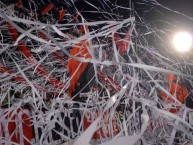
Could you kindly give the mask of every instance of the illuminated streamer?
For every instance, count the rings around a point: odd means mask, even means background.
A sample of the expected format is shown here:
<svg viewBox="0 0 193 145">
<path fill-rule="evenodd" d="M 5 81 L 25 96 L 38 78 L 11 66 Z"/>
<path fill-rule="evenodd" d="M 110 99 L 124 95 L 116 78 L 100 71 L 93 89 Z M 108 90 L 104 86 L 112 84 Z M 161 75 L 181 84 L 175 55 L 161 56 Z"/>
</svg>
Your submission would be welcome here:
<svg viewBox="0 0 193 145">
<path fill-rule="evenodd" d="M 184 144 L 193 140 L 192 132 L 193 128 L 187 118 L 191 118 L 191 109 L 187 108 L 184 103 L 179 100 L 176 93 L 178 90 L 171 93 L 167 78 L 168 73 L 176 76 L 176 81 L 181 84 L 185 80 L 192 84 L 192 75 L 183 72 L 182 66 L 187 66 L 192 63 L 192 60 L 183 58 L 182 64 L 175 62 L 173 58 L 168 57 L 169 52 L 167 43 L 160 40 L 161 52 L 157 46 L 153 47 L 149 45 L 149 40 L 146 36 L 153 34 L 155 39 L 164 39 L 156 33 L 156 29 L 152 28 L 140 19 L 137 23 L 143 24 L 145 33 L 141 34 L 136 28 L 136 20 L 137 16 L 133 16 L 133 8 L 122 7 L 117 4 L 114 5 L 114 10 L 118 9 L 125 10 L 130 14 L 127 18 L 121 18 L 121 13 L 112 11 L 111 12 L 106 9 L 102 11 L 92 3 L 85 1 L 97 11 L 91 13 L 101 13 L 106 18 L 100 21 L 90 21 L 85 19 L 83 14 L 84 10 L 78 11 L 74 5 L 75 1 L 67 2 L 73 10 L 61 9 L 61 7 L 56 8 L 55 4 L 50 4 L 40 10 L 37 4 L 34 5 L 40 12 L 20 6 L 22 10 L 28 12 L 28 16 L 21 14 L 13 8 L 15 6 L 7 6 L 0 4 L 4 8 L 0 10 L 1 23 L 0 24 L 1 41 L 0 58 L 0 124 L 8 124 L 14 120 L 19 127 L 12 130 L 6 125 L 0 125 L 0 131 L 8 130 L 9 134 L 0 132 L 0 144 L 12 144 L 12 142 L 20 144 L 38 144 L 42 145 L 47 144 L 65 144 L 65 142 L 77 144 L 100 144 L 104 145 L 115 144 L 140 144 L 141 141 L 145 144 L 173 144 L 180 135 L 179 141 Z M 69 90 L 73 77 L 82 65 L 77 66 L 69 76 L 68 62 L 73 59 L 81 64 L 87 64 L 76 82 L 71 97 L 69 94 Z M 29 128 L 33 128 L 35 135 L 27 140 L 25 136 L 26 129 L 17 130 L 25 123 L 18 112 L 26 111 L 26 106 L 28 116 L 31 124 L 27 124 Z M 160 92 L 164 93 L 172 102 L 162 100 L 160 96 Z M 80 50 L 75 54 L 69 53 L 75 45 Z M 76 45 L 81 42 L 90 44 L 83 49 L 82 45 Z M 86 50 L 89 54 L 88 58 L 82 51 Z M 171 108 L 178 111 L 174 113 L 170 113 Z M 17 140 L 7 140 L 11 136 Z M 148 2 L 144 1 L 141 3 L 145 4 Z M 102 2 L 103 6 L 107 4 Z M 52 13 L 56 10 L 56 14 Z"/>
</svg>

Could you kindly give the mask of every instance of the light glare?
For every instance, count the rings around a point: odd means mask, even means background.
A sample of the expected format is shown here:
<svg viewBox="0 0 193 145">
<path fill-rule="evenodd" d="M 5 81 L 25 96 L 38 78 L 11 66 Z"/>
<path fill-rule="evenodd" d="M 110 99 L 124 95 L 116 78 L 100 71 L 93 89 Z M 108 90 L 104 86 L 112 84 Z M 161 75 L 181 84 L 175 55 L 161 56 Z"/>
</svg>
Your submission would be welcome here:
<svg viewBox="0 0 193 145">
<path fill-rule="evenodd" d="M 175 34 L 173 41 L 174 47 L 175 47 L 177 51 L 184 52 L 190 50 L 190 49 L 192 46 L 192 37 L 189 33 L 185 32 L 179 32 Z"/>
</svg>

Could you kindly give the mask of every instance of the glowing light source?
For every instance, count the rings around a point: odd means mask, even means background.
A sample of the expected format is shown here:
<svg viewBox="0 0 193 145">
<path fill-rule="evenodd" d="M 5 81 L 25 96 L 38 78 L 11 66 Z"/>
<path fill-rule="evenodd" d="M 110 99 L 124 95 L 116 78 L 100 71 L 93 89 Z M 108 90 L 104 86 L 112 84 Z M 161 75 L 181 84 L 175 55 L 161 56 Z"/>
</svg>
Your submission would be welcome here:
<svg viewBox="0 0 193 145">
<path fill-rule="evenodd" d="M 185 32 L 179 32 L 177 33 L 176 33 L 173 39 L 173 41 L 174 47 L 175 47 L 177 51 L 184 52 L 189 51 L 192 46 L 192 37 L 189 33 Z"/>
</svg>

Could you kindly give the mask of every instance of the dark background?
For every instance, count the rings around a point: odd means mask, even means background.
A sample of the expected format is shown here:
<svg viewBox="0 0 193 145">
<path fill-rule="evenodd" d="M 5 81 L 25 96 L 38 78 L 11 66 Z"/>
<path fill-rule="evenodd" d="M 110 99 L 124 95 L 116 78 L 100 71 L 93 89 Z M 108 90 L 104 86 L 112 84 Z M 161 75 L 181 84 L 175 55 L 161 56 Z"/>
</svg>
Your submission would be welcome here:
<svg viewBox="0 0 193 145">
<path fill-rule="evenodd" d="M 136 6 L 136 11 L 140 13 L 141 16 L 144 16 L 147 21 L 149 20 L 151 23 L 156 25 L 157 27 L 166 28 L 173 30 L 187 30 L 193 32 L 193 10 L 192 5 L 193 7 L 193 1 L 191 0 L 157 0 L 158 4 L 155 3 L 154 6 L 152 3 L 154 2 L 150 2 L 145 5 L 147 6 L 139 4 L 140 3 L 142 3 L 142 0 L 135 0 Z M 144 11 L 148 11 L 147 10 L 149 11 L 145 13 Z"/>
<path fill-rule="evenodd" d="M 157 26 L 172 28 L 175 27 L 181 29 L 187 29 L 193 31 L 193 19 L 193 0 L 139 0 L 132 0 L 133 3 L 135 3 L 135 10 L 137 14 L 138 14 L 146 20 L 153 24 Z M 74 0 L 74 4 L 78 10 L 82 12 L 83 16 L 89 21 L 99 20 L 112 19 L 124 19 L 130 17 L 130 15 L 129 10 L 124 9 L 120 8 L 117 8 L 116 5 L 123 7 L 129 8 L 129 0 L 78 0 Z M 74 8 L 66 3 L 70 3 L 71 0 L 21 0 L 27 8 L 29 5 L 29 1 L 33 1 L 38 5 L 40 5 L 40 9 L 41 9 L 41 4 L 43 9 L 44 5 L 45 4 L 50 2 L 52 3 L 58 8 L 62 6 L 66 7 L 68 9 L 72 9 Z M 114 16 L 113 17 L 108 14 L 104 14 L 93 12 L 87 12 L 90 11 L 96 11 L 113 13 L 118 15 L 118 17 Z M 7 5 L 14 3 L 15 3 L 19 0 L 0 0 Z M 166 21 L 170 23 L 170 24 L 164 22 L 162 21 Z"/>
</svg>

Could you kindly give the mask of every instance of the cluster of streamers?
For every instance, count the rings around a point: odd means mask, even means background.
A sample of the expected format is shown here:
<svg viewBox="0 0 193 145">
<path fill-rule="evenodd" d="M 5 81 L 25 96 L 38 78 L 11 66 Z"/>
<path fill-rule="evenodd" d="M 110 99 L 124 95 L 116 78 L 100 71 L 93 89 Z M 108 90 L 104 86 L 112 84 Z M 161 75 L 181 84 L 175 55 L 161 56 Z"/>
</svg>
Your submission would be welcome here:
<svg viewBox="0 0 193 145">
<path fill-rule="evenodd" d="M 185 96 L 189 95 L 189 90 L 184 82 L 188 82 L 191 87 L 193 77 L 188 73 L 184 73 L 184 69 L 189 70 L 189 66 L 192 62 L 187 58 L 174 58 L 167 43 L 163 37 L 164 31 L 155 29 L 148 24 L 134 12 L 131 2 L 128 2 L 129 7 L 125 7 L 109 1 L 100 2 L 105 6 L 113 11 L 109 11 L 102 10 L 90 2 L 84 1 L 96 10 L 89 13 L 87 16 L 93 13 L 97 13 L 102 15 L 104 19 L 98 20 L 88 20 L 84 17 L 85 11 L 79 11 L 76 7 L 76 1 L 64 1 L 60 6 L 56 7 L 54 3 L 47 3 L 42 0 L 37 3 L 35 0 L 29 0 L 27 9 L 21 1 L 8 5 L 0 3 L 0 78 L 0 144 L 18 144 L 29 145 L 33 144 L 42 145 L 66 144 L 83 145 L 94 144 L 109 145 L 162 144 L 168 144 L 172 145 L 176 142 L 183 144 L 193 140 L 193 127 L 188 116 L 191 116 L 191 111 L 184 103 Z M 118 11 L 127 13 L 127 18 L 122 18 Z M 139 32 L 137 26 L 142 30 L 144 31 Z M 62 9 L 62 4 L 66 6 Z M 114 13 L 113 9 L 118 12 Z"/>
</svg>

